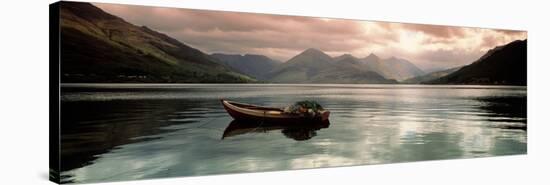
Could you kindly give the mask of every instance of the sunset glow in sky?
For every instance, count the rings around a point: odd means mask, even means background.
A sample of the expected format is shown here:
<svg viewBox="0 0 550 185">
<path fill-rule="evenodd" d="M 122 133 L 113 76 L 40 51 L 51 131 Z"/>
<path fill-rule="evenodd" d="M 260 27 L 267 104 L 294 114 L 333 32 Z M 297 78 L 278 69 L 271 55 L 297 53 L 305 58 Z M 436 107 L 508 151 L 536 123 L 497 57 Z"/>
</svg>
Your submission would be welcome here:
<svg viewBox="0 0 550 185">
<path fill-rule="evenodd" d="M 373 53 L 383 58 L 393 56 L 406 59 L 423 69 L 440 68 L 448 68 L 468 64 L 476 60 L 488 50 L 515 40 L 527 38 L 527 32 L 506 30 L 412 24 L 320 18 L 225 12 L 139 6 L 94 3 L 100 8 L 109 13 L 120 17 L 133 24 L 146 26 L 175 38 L 184 43 L 208 53 L 255 54 L 261 54 L 284 62 L 308 48 L 317 48 L 332 56 L 348 53 L 361 58 Z"/>
</svg>

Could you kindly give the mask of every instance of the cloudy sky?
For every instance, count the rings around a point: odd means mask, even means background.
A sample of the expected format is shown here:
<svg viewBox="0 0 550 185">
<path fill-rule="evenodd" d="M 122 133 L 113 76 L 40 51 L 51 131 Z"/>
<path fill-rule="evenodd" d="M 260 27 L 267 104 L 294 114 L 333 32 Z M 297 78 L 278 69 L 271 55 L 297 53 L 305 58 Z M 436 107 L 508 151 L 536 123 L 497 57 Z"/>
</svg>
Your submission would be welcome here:
<svg viewBox="0 0 550 185">
<path fill-rule="evenodd" d="M 527 32 L 520 31 L 427 25 L 334 19 L 272 15 L 168 8 L 107 4 L 94 4 L 107 12 L 120 17 L 133 24 L 146 26 L 175 38 L 184 43 L 208 53 L 216 52 L 238 54 L 261 54 L 284 62 L 308 48 L 317 48 L 332 56 L 348 53 L 361 58 L 373 53 L 383 58 L 393 56 L 407 59 L 423 69 L 442 68 L 454 67 L 471 63 L 482 55 L 489 49 L 515 40 L 527 38 Z"/>
</svg>

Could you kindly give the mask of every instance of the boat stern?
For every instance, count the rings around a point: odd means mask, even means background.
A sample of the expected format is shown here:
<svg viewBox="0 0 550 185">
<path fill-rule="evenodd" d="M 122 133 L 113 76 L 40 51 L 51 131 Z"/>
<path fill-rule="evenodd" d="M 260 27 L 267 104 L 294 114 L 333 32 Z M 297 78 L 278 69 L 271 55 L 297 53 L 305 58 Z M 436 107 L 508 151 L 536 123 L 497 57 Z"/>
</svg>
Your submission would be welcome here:
<svg viewBox="0 0 550 185">
<path fill-rule="evenodd" d="M 330 111 L 325 110 L 325 112 L 324 110 L 321 114 L 321 118 L 323 121 L 328 120 L 330 115 Z"/>
</svg>

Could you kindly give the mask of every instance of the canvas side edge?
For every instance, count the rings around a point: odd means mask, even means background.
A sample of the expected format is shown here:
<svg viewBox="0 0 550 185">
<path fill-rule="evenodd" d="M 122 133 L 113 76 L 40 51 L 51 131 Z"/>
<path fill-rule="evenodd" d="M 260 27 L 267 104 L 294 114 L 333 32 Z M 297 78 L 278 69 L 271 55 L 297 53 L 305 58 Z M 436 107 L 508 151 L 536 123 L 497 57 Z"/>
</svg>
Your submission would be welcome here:
<svg viewBox="0 0 550 185">
<path fill-rule="evenodd" d="M 60 183 L 60 110 L 59 112 L 60 104 L 60 52 L 60 19 L 60 1 L 49 5 L 49 180 L 56 183 Z"/>
</svg>

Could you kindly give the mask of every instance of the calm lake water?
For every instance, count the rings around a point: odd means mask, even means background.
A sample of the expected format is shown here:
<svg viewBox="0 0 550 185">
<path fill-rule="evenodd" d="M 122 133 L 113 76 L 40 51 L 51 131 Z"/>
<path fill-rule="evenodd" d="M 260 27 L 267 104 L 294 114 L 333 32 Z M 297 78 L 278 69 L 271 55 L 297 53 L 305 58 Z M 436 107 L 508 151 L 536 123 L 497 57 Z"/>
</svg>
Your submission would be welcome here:
<svg viewBox="0 0 550 185">
<path fill-rule="evenodd" d="M 296 85 L 253 84 L 66 84 L 62 86 L 61 106 L 62 182 L 91 182 L 249 172 L 388 163 L 523 154 L 527 153 L 526 110 L 527 92 L 526 87 L 503 86 L 437 86 L 415 85 Z M 299 100 L 315 100 L 331 111 L 330 124 L 319 127 L 292 129 L 260 125 L 251 127 L 232 120 L 219 101 L 221 97 L 231 100 L 268 106 L 282 107 Z"/>
</svg>

